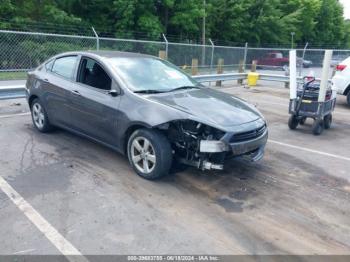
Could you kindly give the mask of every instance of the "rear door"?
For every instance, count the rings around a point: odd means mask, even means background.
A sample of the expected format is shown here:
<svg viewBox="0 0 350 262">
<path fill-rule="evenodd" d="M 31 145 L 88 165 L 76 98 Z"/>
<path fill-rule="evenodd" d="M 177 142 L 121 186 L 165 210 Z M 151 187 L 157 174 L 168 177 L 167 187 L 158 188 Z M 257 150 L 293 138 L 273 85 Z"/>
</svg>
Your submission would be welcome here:
<svg viewBox="0 0 350 262">
<path fill-rule="evenodd" d="M 69 104 L 69 100 L 70 94 L 76 84 L 73 80 L 76 73 L 78 61 L 78 55 L 70 55 L 56 58 L 53 62 L 52 66 L 46 75 L 46 77 L 44 80 L 46 83 L 46 90 L 44 98 L 49 117 L 55 124 L 67 126 L 69 127 L 71 123 Z"/>
<path fill-rule="evenodd" d="M 113 146 L 116 146 L 117 139 L 116 135 L 117 125 L 117 121 L 119 114 L 119 105 L 121 96 L 113 96 L 108 92 L 112 89 L 121 92 L 117 84 L 110 76 L 102 65 L 98 61 L 88 57 L 82 57 L 80 63 L 78 72 L 76 85 L 70 94 L 71 114 L 74 128 L 78 131 L 98 140 Z"/>
</svg>

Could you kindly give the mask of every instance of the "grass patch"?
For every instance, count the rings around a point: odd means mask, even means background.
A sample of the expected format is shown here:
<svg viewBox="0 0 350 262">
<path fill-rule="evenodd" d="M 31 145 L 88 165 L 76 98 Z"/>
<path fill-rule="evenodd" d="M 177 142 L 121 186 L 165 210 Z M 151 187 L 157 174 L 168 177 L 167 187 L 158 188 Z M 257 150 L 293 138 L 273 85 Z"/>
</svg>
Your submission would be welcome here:
<svg viewBox="0 0 350 262">
<path fill-rule="evenodd" d="M 27 78 L 27 72 L 0 72 L 0 80 L 23 80 Z"/>
</svg>

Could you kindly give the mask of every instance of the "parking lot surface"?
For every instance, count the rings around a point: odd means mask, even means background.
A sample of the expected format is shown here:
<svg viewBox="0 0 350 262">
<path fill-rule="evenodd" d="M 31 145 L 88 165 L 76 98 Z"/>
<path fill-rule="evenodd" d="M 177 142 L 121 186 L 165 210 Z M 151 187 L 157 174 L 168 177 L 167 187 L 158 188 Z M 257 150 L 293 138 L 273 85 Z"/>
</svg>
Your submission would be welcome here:
<svg viewBox="0 0 350 262">
<path fill-rule="evenodd" d="M 236 95 L 257 105 L 267 119 L 269 126 L 269 138 L 264 159 L 256 164 L 235 159 L 227 164 L 225 171 L 204 172 L 191 168 L 155 182 L 147 181 L 135 175 L 126 158 L 107 148 L 62 130 L 47 134 L 40 134 L 33 128 L 25 99 L 0 101 L 0 176 L 27 202 L 12 200 L 0 187 L 0 254 L 59 254 L 57 241 L 33 222 L 33 211 L 37 212 L 50 229 L 54 229 L 77 250 L 85 255 L 104 254 L 286 254 L 350 254 L 350 108 L 346 106 L 345 97 L 339 97 L 333 119 L 333 127 L 319 136 L 313 136 L 311 130 L 312 121 L 294 131 L 288 130 L 288 90 L 282 87 L 259 86 L 252 89 L 224 86 L 221 91 Z"/>
</svg>

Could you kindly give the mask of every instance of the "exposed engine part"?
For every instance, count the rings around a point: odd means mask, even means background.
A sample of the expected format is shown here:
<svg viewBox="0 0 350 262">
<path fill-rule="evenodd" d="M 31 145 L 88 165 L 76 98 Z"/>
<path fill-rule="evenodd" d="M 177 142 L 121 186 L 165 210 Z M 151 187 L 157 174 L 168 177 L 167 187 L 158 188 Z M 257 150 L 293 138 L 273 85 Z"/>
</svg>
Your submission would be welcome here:
<svg viewBox="0 0 350 262">
<path fill-rule="evenodd" d="M 195 162 L 197 161 L 190 161 L 183 158 L 180 158 L 179 161 L 184 164 L 196 167 L 197 168 L 204 170 L 223 170 L 224 166 L 223 164 L 217 164 L 210 162 L 209 162 L 205 160 L 201 162 L 202 161 Z"/>
<path fill-rule="evenodd" d="M 223 169 L 223 162 L 225 158 L 226 152 L 228 149 L 225 143 L 220 140 L 225 133 L 209 126 L 190 120 L 183 120 L 171 122 L 167 131 L 169 139 L 171 142 L 177 159 L 186 164 L 194 166 L 201 169 Z"/>
<path fill-rule="evenodd" d="M 216 164 L 206 161 L 204 161 L 202 167 L 203 169 L 212 170 L 212 169 L 219 170 L 223 170 L 224 167 L 223 164 Z"/>
</svg>

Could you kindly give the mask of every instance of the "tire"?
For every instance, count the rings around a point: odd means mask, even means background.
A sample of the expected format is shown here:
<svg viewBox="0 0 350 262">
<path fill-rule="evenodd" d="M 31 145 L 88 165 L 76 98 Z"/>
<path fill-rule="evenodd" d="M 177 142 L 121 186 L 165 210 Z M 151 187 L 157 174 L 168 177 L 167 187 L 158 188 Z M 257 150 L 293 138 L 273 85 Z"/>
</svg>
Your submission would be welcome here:
<svg viewBox="0 0 350 262">
<path fill-rule="evenodd" d="M 32 102 L 30 106 L 32 119 L 34 127 L 40 132 L 44 133 L 49 132 L 53 130 L 53 126 L 50 123 L 48 116 L 44 107 L 41 102 L 38 98 L 37 98 L 32 101 Z"/>
<path fill-rule="evenodd" d="M 329 129 L 331 127 L 332 121 L 332 114 L 329 114 L 325 116 L 324 119 L 324 127 L 325 129 Z"/>
<path fill-rule="evenodd" d="M 347 95 L 347 103 L 350 107 L 350 90 Z"/>
<path fill-rule="evenodd" d="M 302 125 L 304 125 L 306 121 L 307 118 L 306 117 L 302 117 L 300 121 L 299 119 L 299 124 Z"/>
<path fill-rule="evenodd" d="M 289 128 L 292 130 L 296 129 L 299 123 L 299 122 L 296 116 L 295 115 L 291 115 L 289 118 L 288 123 Z"/>
<path fill-rule="evenodd" d="M 128 141 L 127 150 L 128 158 L 131 165 L 136 173 L 140 176 L 146 179 L 150 180 L 154 180 L 169 174 L 172 163 L 173 156 L 171 147 L 169 142 L 167 138 L 160 132 L 156 130 L 144 129 L 138 129 L 131 135 Z"/>
<path fill-rule="evenodd" d="M 321 120 L 315 120 L 312 127 L 312 131 L 314 135 L 319 135 L 323 132 L 324 128 L 324 122 Z"/>
</svg>

